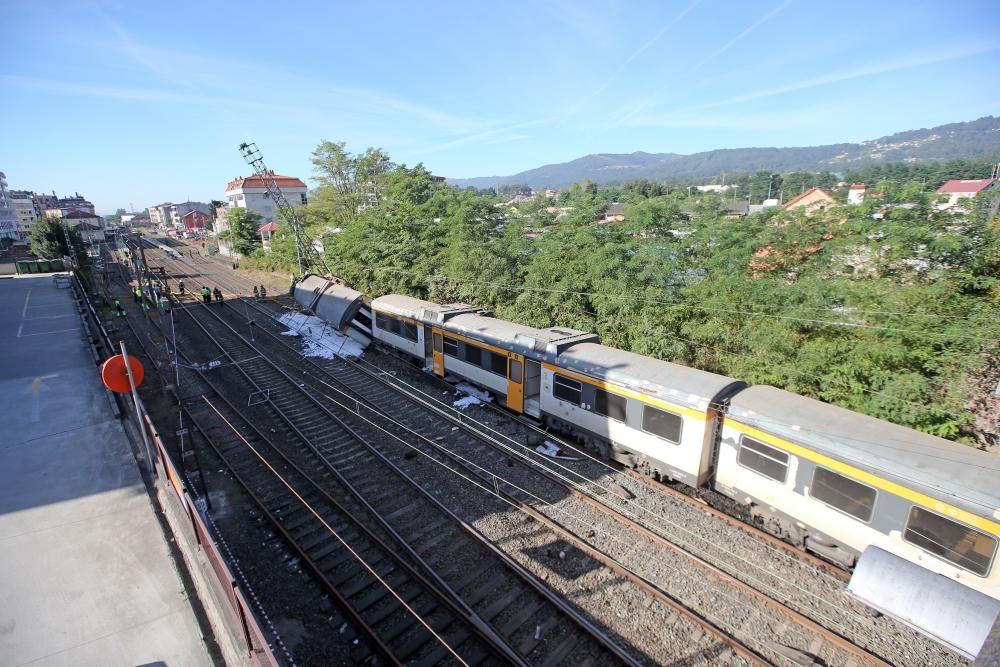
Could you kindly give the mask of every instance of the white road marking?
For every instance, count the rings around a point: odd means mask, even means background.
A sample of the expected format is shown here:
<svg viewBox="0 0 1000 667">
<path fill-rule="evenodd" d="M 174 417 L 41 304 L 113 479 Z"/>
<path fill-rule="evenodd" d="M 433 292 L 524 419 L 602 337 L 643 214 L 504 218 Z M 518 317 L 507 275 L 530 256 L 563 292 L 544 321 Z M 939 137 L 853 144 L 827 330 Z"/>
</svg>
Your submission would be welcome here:
<svg viewBox="0 0 1000 667">
<path fill-rule="evenodd" d="M 40 332 L 39 333 L 23 334 L 19 333 L 18 338 L 33 336 L 54 334 L 59 333 L 72 332 L 79 331 L 79 329 L 74 327 L 75 328 L 57 330 Z"/>
<path fill-rule="evenodd" d="M 20 338 L 30 298 L 33 288 L 29 288 L 26 296 L 24 306 L 22 312 L 21 322 L 19 326 L 17 337 Z"/>
</svg>

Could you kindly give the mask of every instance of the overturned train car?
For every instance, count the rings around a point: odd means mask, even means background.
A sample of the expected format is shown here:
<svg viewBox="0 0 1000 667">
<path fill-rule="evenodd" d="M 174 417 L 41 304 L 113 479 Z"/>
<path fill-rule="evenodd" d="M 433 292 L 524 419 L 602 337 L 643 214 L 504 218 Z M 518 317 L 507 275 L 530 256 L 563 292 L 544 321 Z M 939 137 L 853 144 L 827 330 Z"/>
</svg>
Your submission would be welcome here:
<svg viewBox="0 0 1000 667">
<path fill-rule="evenodd" d="M 368 298 L 363 294 L 339 282 L 315 275 L 308 275 L 294 285 L 293 293 L 295 300 L 304 310 L 322 319 L 344 334 L 359 342 L 362 346 L 366 346 L 372 341 L 372 315 Z"/>
</svg>

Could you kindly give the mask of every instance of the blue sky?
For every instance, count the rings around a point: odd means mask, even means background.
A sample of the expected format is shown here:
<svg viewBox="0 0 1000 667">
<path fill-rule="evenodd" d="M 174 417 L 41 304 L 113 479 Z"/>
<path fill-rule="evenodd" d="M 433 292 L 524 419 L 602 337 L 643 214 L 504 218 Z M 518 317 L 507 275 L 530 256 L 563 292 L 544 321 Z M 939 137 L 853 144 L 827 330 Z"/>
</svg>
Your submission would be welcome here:
<svg viewBox="0 0 1000 667">
<path fill-rule="evenodd" d="M 897 131 L 1000 114 L 1000 2 L 990 1 L 821 3 L 805 0 L 638 2 L 474 2 L 372 3 L 61 2 L 6 0 L 4 37 L 0 44 L 0 165 L 12 188 L 84 193 L 104 212 L 165 201 L 222 199 L 227 180 L 248 172 L 236 148 L 242 140 L 256 141 L 273 170 L 308 178 L 310 151 L 323 139 L 346 141 L 352 151 L 380 145 L 399 163 L 425 163 L 434 173 L 454 177 L 506 174 L 595 152 L 693 152 L 725 147 L 806 145 L 870 139 Z"/>
</svg>

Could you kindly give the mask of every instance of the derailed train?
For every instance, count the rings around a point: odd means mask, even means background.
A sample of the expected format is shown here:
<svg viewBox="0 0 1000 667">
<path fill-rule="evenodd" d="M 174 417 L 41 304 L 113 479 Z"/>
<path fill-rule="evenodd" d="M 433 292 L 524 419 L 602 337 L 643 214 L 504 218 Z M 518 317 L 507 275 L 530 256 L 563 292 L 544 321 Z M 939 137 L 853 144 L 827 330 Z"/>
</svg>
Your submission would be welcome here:
<svg viewBox="0 0 1000 667">
<path fill-rule="evenodd" d="M 492 391 L 508 408 L 578 437 L 597 453 L 654 477 L 712 489 L 746 506 L 759 526 L 805 549 L 855 571 L 850 591 L 866 602 L 900 618 L 968 656 L 974 656 L 1000 611 L 1000 569 L 995 564 L 1000 531 L 1000 488 L 994 456 L 935 437 L 768 386 L 748 386 L 741 381 L 601 345 L 594 334 L 558 327 L 538 329 L 500 320 L 468 304 L 438 304 L 400 295 L 387 295 L 370 300 L 364 323 L 374 340 L 410 356 L 439 376 L 454 375 Z"/>
</svg>

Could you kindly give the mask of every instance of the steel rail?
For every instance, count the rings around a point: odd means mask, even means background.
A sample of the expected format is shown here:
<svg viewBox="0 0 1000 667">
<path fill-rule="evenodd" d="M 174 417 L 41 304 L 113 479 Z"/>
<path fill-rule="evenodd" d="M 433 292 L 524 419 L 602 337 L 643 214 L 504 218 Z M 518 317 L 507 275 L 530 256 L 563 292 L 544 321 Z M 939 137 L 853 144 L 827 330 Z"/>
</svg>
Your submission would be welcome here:
<svg viewBox="0 0 1000 667">
<path fill-rule="evenodd" d="M 438 583 L 445 591 L 450 590 L 441 581 L 432 581 L 399 555 L 396 550 L 372 531 L 365 521 L 359 518 L 313 479 L 308 472 L 290 458 L 256 425 L 244 417 L 241 410 L 201 371 L 196 371 L 205 384 L 243 423 L 260 441 L 266 444 L 283 463 L 293 469 L 348 521 L 402 569 L 431 592 L 454 613 L 472 625 L 476 624 L 475 616 L 465 604 L 456 604 L 446 596 L 438 591 Z M 252 480 L 246 480 L 233 463 L 231 454 L 224 452 L 211 436 L 203 420 L 195 414 L 190 405 L 185 405 L 185 412 L 247 492 L 276 525 L 279 530 L 335 597 L 355 623 L 362 627 L 374 642 L 392 661 L 400 662 L 391 655 L 391 650 L 357 612 L 300 544 L 298 539 L 289 533 L 281 519 L 268 510 L 264 500 L 256 491 Z M 372 508 L 375 519 L 393 537 L 399 540 L 399 546 L 419 563 L 423 561 Z M 509 651 L 503 643 L 497 654 L 512 664 L 526 665 L 520 657 Z M 243 437 L 238 430 L 227 424 L 239 438 Z M 483 627 L 487 636 L 493 634 L 491 629 Z"/>
<path fill-rule="evenodd" d="M 537 510 L 531 505 L 503 491 L 499 491 L 498 495 L 556 533 L 579 549 L 652 596 L 660 602 L 706 631 L 743 658 L 754 664 L 770 664 L 768 660 L 737 638 L 731 635 L 711 621 L 683 604 L 657 585 L 634 572 L 614 558 L 594 547 L 578 536 L 570 529 Z M 408 427 L 379 409 L 371 407 L 368 400 L 357 395 L 349 400 L 357 405 L 356 411 L 345 404 L 337 403 L 338 407 L 366 420 L 371 426 L 388 433 L 377 424 L 361 415 L 360 410 L 362 405 L 395 424 L 462 467 L 468 468 L 465 462 L 457 458 L 449 451 L 420 433 Z M 490 493 L 497 494 L 496 490 L 490 488 L 491 477 L 478 470 L 470 471 L 486 484 L 480 488 Z M 260 352 L 258 348 L 253 346 L 238 332 L 232 330 L 234 335 L 242 339 L 246 345 Z M 318 406 L 327 411 L 327 407 L 317 402 Z M 313 365 L 318 371 L 326 373 L 322 369 Z"/>
<path fill-rule="evenodd" d="M 350 434 L 415 489 L 455 521 L 460 523 L 462 528 L 499 557 L 524 581 L 549 601 L 557 606 L 563 613 L 607 650 L 627 664 L 637 664 L 632 656 L 592 623 L 550 590 L 535 577 L 441 503 L 409 476 L 400 469 L 375 447 L 307 391 L 293 378 L 229 325 L 216 315 L 212 305 L 197 304 L 216 317 L 220 323 L 229 329 L 230 334 L 268 363 L 271 368 L 341 428 Z M 308 444 L 308 439 L 288 417 L 277 410 L 287 426 Z M 204 333 L 223 349 L 223 347 L 191 311 L 187 310 L 192 319 Z M 238 363 L 237 367 L 255 387 L 260 387 Z M 317 452 L 327 469 L 336 474 L 336 469 Z M 310 448 L 315 449 L 315 445 L 309 444 Z"/>
<path fill-rule="evenodd" d="M 535 473 L 562 487 L 569 493 L 620 523 L 649 539 L 689 559 L 722 580 L 749 595 L 840 649 L 852 654 L 870 663 L 881 666 L 888 665 L 882 658 L 859 646 L 839 633 L 823 626 L 779 600 L 747 584 L 700 556 L 689 551 L 618 511 L 551 474 L 547 469 L 530 465 L 518 457 L 517 462 Z M 465 418 L 457 418 L 445 411 L 387 381 L 383 375 L 371 372 L 354 363 L 341 360 L 341 366 L 356 369 L 371 379 L 392 390 L 403 397 L 435 413 L 464 430 L 491 447 L 501 447 L 503 451 L 508 452 L 505 446 L 489 433 L 479 430 Z M 355 401 L 360 397 L 354 389 L 307 358 L 302 357 L 306 363 L 354 396 Z M 300 355 L 289 343 L 262 328 L 257 328 L 269 336 L 278 344 Z M 371 408 L 384 417 L 393 418 L 379 408 Z"/>
</svg>

